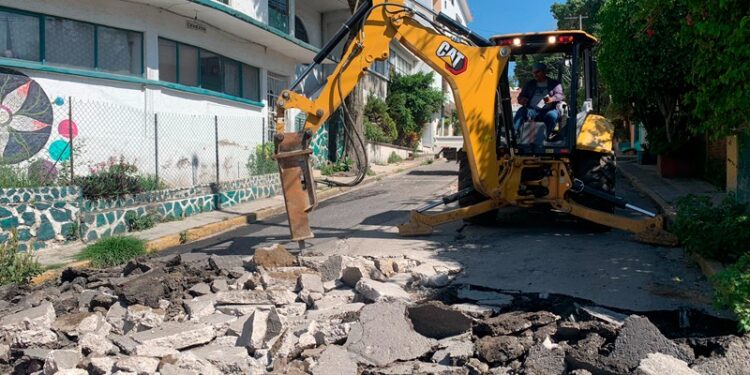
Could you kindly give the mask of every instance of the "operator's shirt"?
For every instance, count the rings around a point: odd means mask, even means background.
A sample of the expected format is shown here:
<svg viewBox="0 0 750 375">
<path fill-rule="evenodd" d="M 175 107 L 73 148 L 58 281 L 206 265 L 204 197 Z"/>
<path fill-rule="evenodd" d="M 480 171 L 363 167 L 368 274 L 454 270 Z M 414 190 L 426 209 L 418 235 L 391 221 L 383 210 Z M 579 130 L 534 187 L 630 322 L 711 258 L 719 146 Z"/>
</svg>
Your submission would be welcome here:
<svg viewBox="0 0 750 375">
<path fill-rule="evenodd" d="M 548 85 L 548 81 L 546 80 L 542 82 L 536 82 L 536 87 L 533 93 L 533 95 L 529 102 L 529 107 L 535 108 L 539 108 L 544 106 L 543 99 L 545 97 L 549 94 Z M 540 101 L 542 103 L 540 106 Z"/>
</svg>

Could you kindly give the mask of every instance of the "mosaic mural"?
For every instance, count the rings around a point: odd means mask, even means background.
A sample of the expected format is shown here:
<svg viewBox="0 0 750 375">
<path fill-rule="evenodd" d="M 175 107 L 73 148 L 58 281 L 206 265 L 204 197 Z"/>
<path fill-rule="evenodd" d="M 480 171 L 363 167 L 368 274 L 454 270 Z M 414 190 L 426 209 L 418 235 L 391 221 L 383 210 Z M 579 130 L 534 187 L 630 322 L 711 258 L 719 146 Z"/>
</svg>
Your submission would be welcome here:
<svg viewBox="0 0 750 375">
<path fill-rule="evenodd" d="M 22 73 L 14 70 L 0 68 L 0 163 L 7 164 L 15 164 L 27 160 L 44 148 L 50 136 L 54 119 L 52 105 L 47 95 L 38 83 Z"/>
</svg>

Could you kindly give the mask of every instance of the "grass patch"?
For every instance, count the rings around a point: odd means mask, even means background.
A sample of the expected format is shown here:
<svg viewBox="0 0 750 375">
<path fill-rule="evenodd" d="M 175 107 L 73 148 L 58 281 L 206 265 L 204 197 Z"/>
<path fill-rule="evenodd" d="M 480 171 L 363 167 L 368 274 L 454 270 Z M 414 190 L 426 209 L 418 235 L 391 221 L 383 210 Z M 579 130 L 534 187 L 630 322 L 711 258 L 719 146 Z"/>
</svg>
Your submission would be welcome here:
<svg viewBox="0 0 750 375">
<path fill-rule="evenodd" d="M 339 159 L 336 163 L 323 165 L 320 169 L 322 175 L 329 176 L 336 174 L 336 173 L 347 172 L 351 171 L 353 167 L 353 160 L 347 157 L 343 158 Z"/>
<path fill-rule="evenodd" d="M 0 244 L 0 285 L 13 284 L 28 284 L 31 279 L 43 272 L 43 268 L 38 262 L 35 256 L 30 252 L 20 252 L 16 242 L 11 241 L 10 243 Z"/>
<path fill-rule="evenodd" d="M 106 238 L 86 247 L 77 257 L 78 260 L 90 260 L 93 267 L 102 268 L 115 266 L 123 264 L 136 257 L 146 254 L 145 241 L 134 237 L 126 236 L 117 236 L 115 237 Z"/>
<path fill-rule="evenodd" d="M 403 161 L 404 159 L 398 155 L 394 150 L 389 156 L 387 162 L 388 164 L 397 163 Z"/>
</svg>

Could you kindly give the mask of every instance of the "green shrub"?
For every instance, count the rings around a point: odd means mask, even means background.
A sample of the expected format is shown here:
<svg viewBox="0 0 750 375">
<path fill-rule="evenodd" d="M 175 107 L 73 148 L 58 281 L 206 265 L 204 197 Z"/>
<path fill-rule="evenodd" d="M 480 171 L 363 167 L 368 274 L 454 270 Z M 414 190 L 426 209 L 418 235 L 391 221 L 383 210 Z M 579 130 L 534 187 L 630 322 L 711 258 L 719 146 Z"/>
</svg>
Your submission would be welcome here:
<svg viewBox="0 0 750 375">
<path fill-rule="evenodd" d="M 433 74 L 420 72 L 412 75 L 392 75 L 389 85 L 389 92 L 387 100 L 388 113 L 394 121 L 397 128 L 397 144 L 407 147 L 414 147 L 418 144 L 423 125 L 430 121 L 434 113 L 439 111 L 445 99 L 443 91 L 432 88 Z"/>
<path fill-rule="evenodd" d="M 154 215 L 148 214 L 140 216 L 135 212 L 131 211 L 126 214 L 125 218 L 125 222 L 129 232 L 146 230 L 154 227 L 157 221 Z"/>
<path fill-rule="evenodd" d="M 365 137 L 369 140 L 376 142 L 392 143 L 397 138 L 398 132 L 395 121 L 391 117 L 388 112 L 388 105 L 381 99 L 371 95 L 368 99 L 364 112 L 365 118 L 364 122 L 365 128 Z"/>
<path fill-rule="evenodd" d="M 750 332 L 750 254 L 746 254 L 741 257 L 737 263 L 729 267 L 723 271 L 715 275 L 713 279 L 716 292 L 716 300 L 718 307 L 731 309 L 739 319 L 739 330 L 745 332 Z"/>
<path fill-rule="evenodd" d="M 43 269 L 31 252 L 22 252 L 18 251 L 18 247 L 16 242 L 12 241 L 10 243 L 0 244 L 0 285 L 13 284 L 27 284 L 33 277 L 42 273 Z"/>
<path fill-rule="evenodd" d="M 31 188 L 55 184 L 58 175 L 56 169 L 52 168 L 50 163 L 46 161 L 37 161 L 30 163 L 28 168 L 25 170 L 14 165 L 2 164 L 2 160 L 0 160 L 0 188 Z"/>
<path fill-rule="evenodd" d="M 353 166 L 353 162 L 351 158 L 345 157 L 340 159 L 335 163 L 331 164 L 327 164 L 321 167 L 321 174 L 326 176 L 330 176 L 336 173 L 347 172 L 351 171 Z"/>
<path fill-rule="evenodd" d="M 261 175 L 274 173 L 278 173 L 278 168 L 276 160 L 271 157 L 274 155 L 274 145 L 271 141 L 266 143 L 257 145 L 254 153 L 249 156 L 246 166 L 250 175 Z"/>
<path fill-rule="evenodd" d="M 102 268 L 116 266 L 124 263 L 136 257 L 146 254 L 145 241 L 129 236 L 117 236 L 103 239 L 93 244 L 88 246 L 77 256 L 79 260 L 90 260 L 93 267 Z"/>
<path fill-rule="evenodd" d="M 395 151 L 392 151 L 387 160 L 388 164 L 395 163 L 403 161 L 403 158 L 398 155 Z"/>
<path fill-rule="evenodd" d="M 123 160 L 110 159 L 110 161 L 99 165 L 91 170 L 91 174 L 87 176 L 75 177 L 74 184 L 80 186 L 84 197 L 91 200 L 100 199 L 112 199 L 127 195 L 131 195 L 149 191 L 164 189 L 167 186 L 155 179 L 155 177 L 147 175 L 138 175 L 138 167 Z"/>
<path fill-rule="evenodd" d="M 678 237 L 688 252 L 700 254 L 705 257 L 727 262 L 733 262 L 750 250 L 750 217 L 746 214 L 745 205 L 739 203 L 731 196 L 727 196 L 720 204 L 715 206 L 708 197 L 690 195 L 677 201 L 677 216 L 671 229 Z"/>
</svg>

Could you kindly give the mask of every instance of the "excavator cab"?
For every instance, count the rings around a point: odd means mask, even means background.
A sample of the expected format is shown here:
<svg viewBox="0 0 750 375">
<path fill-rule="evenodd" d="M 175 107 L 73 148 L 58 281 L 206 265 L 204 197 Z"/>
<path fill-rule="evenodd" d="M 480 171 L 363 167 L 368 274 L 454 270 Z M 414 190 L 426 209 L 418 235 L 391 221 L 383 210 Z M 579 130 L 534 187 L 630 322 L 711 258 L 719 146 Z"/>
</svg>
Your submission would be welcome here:
<svg viewBox="0 0 750 375">
<path fill-rule="evenodd" d="M 548 131 L 543 122 L 534 120 L 524 121 L 522 126 L 515 131 L 508 132 L 508 146 L 514 147 L 518 155 L 570 155 L 579 145 L 579 139 L 586 117 L 591 113 L 595 113 L 596 83 L 596 71 L 592 50 L 599 43 L 593 36 L 581 30 L 560 30 L 537 33 L 496 35 L 491 41 L 498 46 L 505 46 L 511 49 L 511 62 L 542 61 L 547 65 L 547 76 L 560 82 L 563 87 L 565 99 L 557 104 L 558 121 L 552 132 Z M 508 86 L 501 81 L 502 113 L 501 126 L 513 129 L 513 118 L 520 105 L 516 102 L 518 91 L 511 92 Z M 611 134 L 602 134 L 612 129 L 600 129 L 596 135 L 580 141 L 583 149 L 596 150 L 602 152 L 611 150 Z M 521 77 L 518 85 L 522 87 L 530 77 Z M 507 69 L 502 80 L 508 82 Z"/>
</svg>

